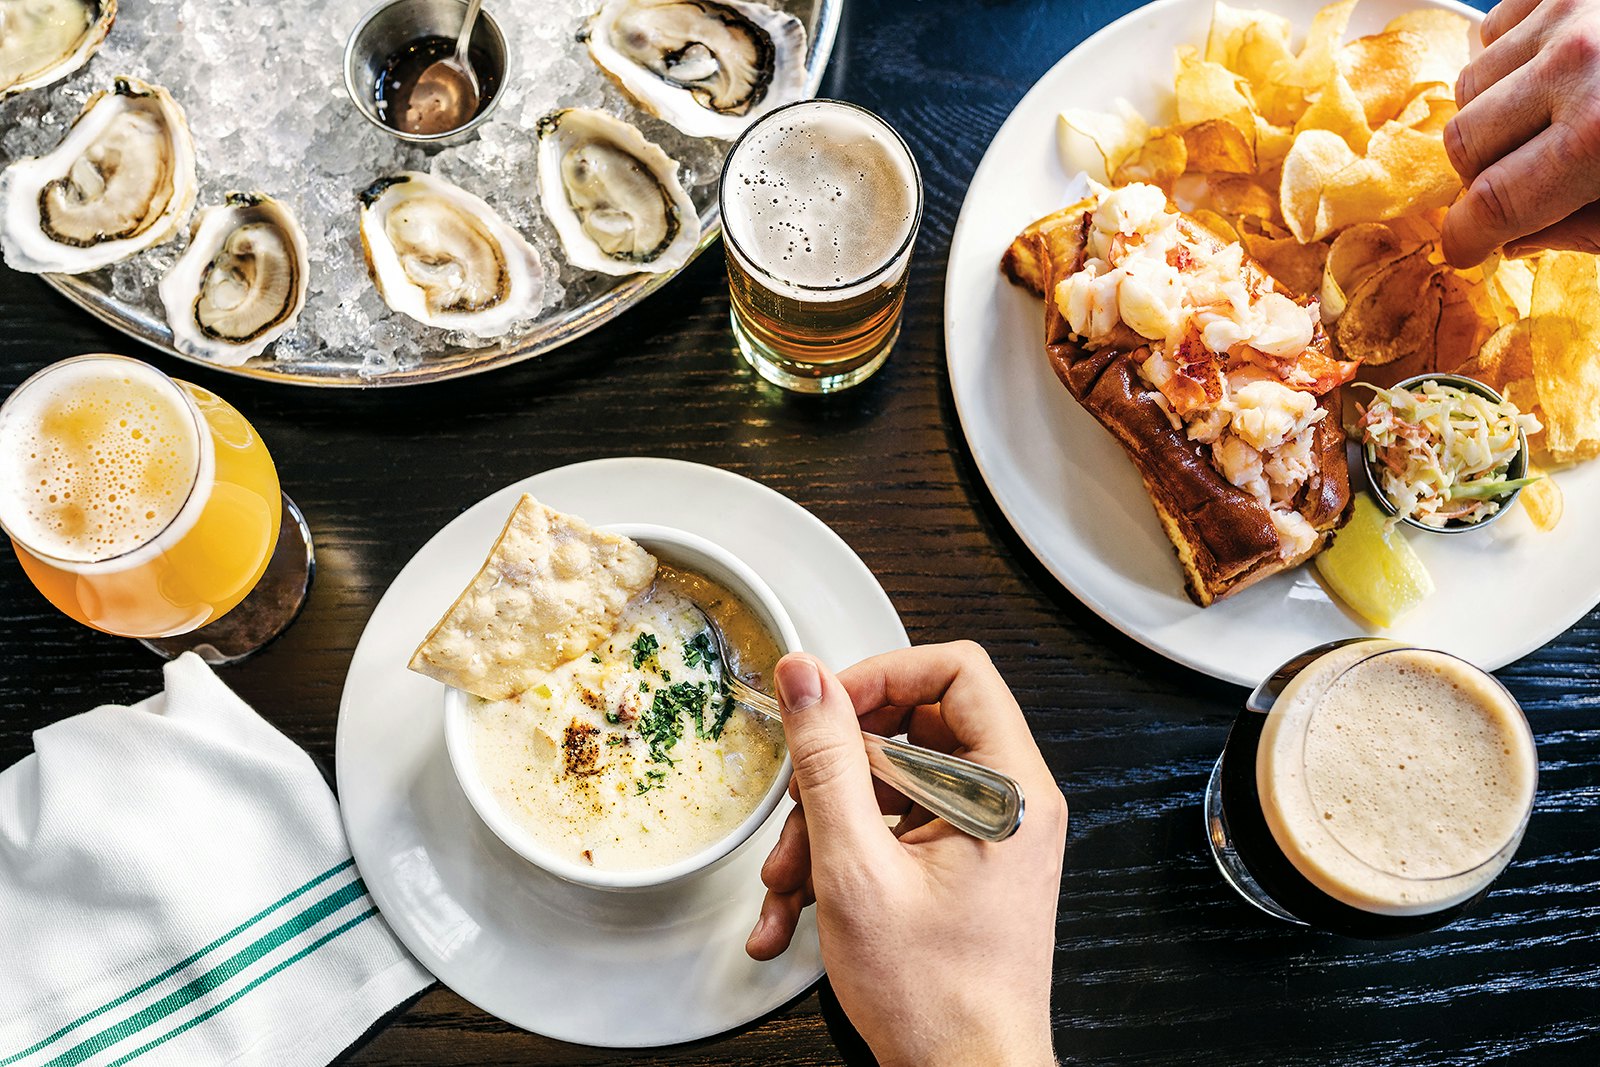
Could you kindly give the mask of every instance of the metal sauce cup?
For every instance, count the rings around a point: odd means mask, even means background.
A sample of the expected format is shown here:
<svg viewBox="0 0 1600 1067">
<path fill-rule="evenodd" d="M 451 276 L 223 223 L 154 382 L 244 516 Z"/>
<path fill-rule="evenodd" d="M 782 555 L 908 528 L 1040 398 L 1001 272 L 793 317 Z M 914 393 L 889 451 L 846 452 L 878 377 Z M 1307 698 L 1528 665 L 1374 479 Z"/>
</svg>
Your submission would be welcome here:
<svg viewBox="0 0 1600 1067">
<path fill-rule="evenodd" d="M 1400 518 L 1402 523 L 1425 532 L 1437 534 L 1458 534 L 1482 529 L 1507 514 L 1521 491 L 1520 487 L 1495 500 L 1501 505 L 1493 514 L 1482 520 L 1470 523 L 1452 519 L 1442 527 L 1427 525 L 1408 516 Z M 1497 404 L 1503 400 L 1500 394 L 1484 383 L 1463 375 L 1448 373 L 1430 373 L 1413 376 L 1398 383 L 1391 388 L 1408 390 L 1429 380 L 1443 386 L 1452 386 L 1480 395 Z M 1361 454 L 1368 484 L 1379 507 L 1388 515 L 1397 515 L 1399 510 L 1382 489 L 1383 468 L 1377 460 L 1368 458 L 1365 443 L 1360 442 Z M 1528 463 L 1528 449 L 1525 431 L 1518 430 L 1518 450 L 1511 460 L 1507 472 L 1507 479 L 1518 479 L 1526 476 Z"/>
<path fill-rule="evenodd" d="M 443 147 L 466 142 L 489 117 L 503 94 L 510 70 L 506 40 L 488 10 L 482 10 L 474 28 L 470 45 L 474 52 L 474 67 L 480 79 L 493 78 L 499 87 L 469 122 L 455 129 L 434 134 L 406 133 L 384 122 L 377 111 L 376 86 L 388 61 L 410 43 L 432 35 L 453 38 L 460 32 L 468 0 L 389 0 L 369 10 L 352 30 L 345 47 L 344 72 L 346 90 L 359 112 L 373 124 L 398 140 L 416 144 Z"/>
</svg>

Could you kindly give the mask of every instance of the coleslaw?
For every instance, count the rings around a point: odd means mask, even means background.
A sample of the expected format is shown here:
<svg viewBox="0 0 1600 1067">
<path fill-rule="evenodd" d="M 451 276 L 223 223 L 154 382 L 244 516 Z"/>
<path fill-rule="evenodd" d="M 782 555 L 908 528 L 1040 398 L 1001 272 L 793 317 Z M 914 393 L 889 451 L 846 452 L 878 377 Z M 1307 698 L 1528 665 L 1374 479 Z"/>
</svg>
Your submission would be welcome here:
<svg viewBox="0 0 1600 1067">
<path fill-rule="evenodd" d="M 1363 410 L 1357 424 L 1370 469 L 1382 483 L 1375 487 L 1397 511 L 1389 526 L 1406 517 L 1431 528 L 1445 528 L 1450 522 L 1471 526 L 1499 512 L 1505 497 L 1538 478 L 1508 478 L 1511 465 L 1521 449 L 1522 433 L 1534 433 L 1541 429 L 1538 419 L 1505 400 L 1497 401 L 1471 390 L 1427 379 L 1413 388 L 1383 388 L 1361 382 L 1375 397 Z"/>
</svg>

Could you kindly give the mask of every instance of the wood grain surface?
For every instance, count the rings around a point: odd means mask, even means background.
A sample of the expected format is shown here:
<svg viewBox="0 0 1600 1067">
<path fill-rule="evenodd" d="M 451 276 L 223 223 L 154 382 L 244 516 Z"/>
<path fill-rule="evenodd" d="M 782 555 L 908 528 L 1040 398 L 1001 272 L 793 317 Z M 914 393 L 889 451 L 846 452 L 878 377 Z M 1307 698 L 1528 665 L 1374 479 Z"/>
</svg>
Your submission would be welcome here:
<svg viewBox="0 0 1600 1067">
<path fill-rule="evenodd" d="M 1223 886 L 1204 849 L 1199 796 L 1243 692 L 1169 664 L 1103 624 L 1034 562 L 992 503 L 965 449 L 944 370 L 941 316 L 947 243 L 969 179 L 993 132 L 1033 81 L 1068 48 L 1131 5 L 1125 0 L 1074 3 L 851 0 L 824 92 L 875 108 L 907 136 L 921 162 L 928 196 L 900 344 L 885 370 L 863 387 L 823 402 L 785 396 L 757 381 L 732 352 L 722 258 L 715 250 L 622 319 L 554 355 L 474 379 L 413 390 L 333 393 L 250 382 L 149 356 L 30 278 L 0 270 L 0 391 L 49 362 L 84 351 L 126 351 L 220 392 L 259 427 L 315 534 L 320 572 L 308 610 L 280 643 L 223 676 L 268 719 L 330 765 L 343 675 L 366 618 L 401 565 L 444 523 L 489 492 L 533 472 L 606 455 L 661 455 L 717 465 L 759 480 L 800 502 L 833 527 L 875 571 L 918 643 L 972 637 L 986 645 L 1018 695 L 1073 810 L 1058 928 L 1053 1010 L 1061 1058 L 1068 1062 L 1342 1064 L 1600 1063 L 1600 611 L 1500 675 L 1527 709 L 1541 747 L 1540 796 L 1520 854 L 1483 907 L 1445 930 L 1395 943 L 1367 944 L 1267 923 Z M 741 1032 L 691 1047 L 627 1055 L 558 1044 L 502 1024 L 436 986 L 346 1054 L 348 1064 L 823 1064 L 840 1062 L 815 994 Z M 138 700 L 159 686 L 159 662 L 134 643 L 87 631 L 51 610 L 6 552 L 0 560 L 0 766 L 29 753 L 32 729 L 103 702 Z"/>
</svg>

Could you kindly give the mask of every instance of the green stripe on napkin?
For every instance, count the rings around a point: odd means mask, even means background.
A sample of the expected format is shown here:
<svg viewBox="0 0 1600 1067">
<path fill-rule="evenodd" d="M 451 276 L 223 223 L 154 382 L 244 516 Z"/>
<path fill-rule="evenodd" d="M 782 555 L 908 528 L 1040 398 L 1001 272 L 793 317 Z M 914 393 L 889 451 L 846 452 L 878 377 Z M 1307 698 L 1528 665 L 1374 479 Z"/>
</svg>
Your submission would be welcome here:
<svg viewBox="0 0 1600 1067">
<path fill-rule="evenodd" d="M 112 1062 L 106 1067 L 121 1067 L 127 1063 L 219 1013 L 249 992 L 284 969 L 320 948 L 366 920 L 377 914 L 376 907 L 369 909 L 322 936 L 311 944 L 273 967 L 224 1000 L 158 1038 Z"/>
<path fill-rule="evenodd" d="M 185 969 L 230 940 L 301 896 L 345 870 L 353 866 L 353 859 L 347 859 L 311 879 L 162 973 L 114 1000 L 72 1021 L 28 1048 L 0 1060 L 0 1067 L 5 1067 L 46 1047 L 80 1026 L 124 1004 Z"/>
</svg>

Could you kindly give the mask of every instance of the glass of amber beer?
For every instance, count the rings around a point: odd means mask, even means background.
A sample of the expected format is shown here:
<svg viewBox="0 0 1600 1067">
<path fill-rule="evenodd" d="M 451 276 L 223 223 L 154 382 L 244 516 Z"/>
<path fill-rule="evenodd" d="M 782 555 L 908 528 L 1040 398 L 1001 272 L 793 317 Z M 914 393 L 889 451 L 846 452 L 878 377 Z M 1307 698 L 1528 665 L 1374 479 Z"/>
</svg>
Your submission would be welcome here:
<svg viewBox="0 0 1600 1067">
<path fill-rule="evenodd" d="M 193 649 L 215 664 L 244 657 L 283 631 L 298 613 L 309 587 L 312 559 L 304 519 L 281 492 L 274 464 L 258 434 L 239 412 L 205 389 L 169 378 L 151 365 L 116 355 L 84 355 L 55 364 L 26 379 L 0 406 L 0 522 L 29 578 L 54 606 L 82 624 L 113 634 L 138 638 L 165 656 Z"/>
<path fill-rule="evenodd" d="M 898 335 L 910 260 L 922 209 L 922 186 L 915 158 L 895 131 L 869 111 L 838 100 L 808 100 L 777 108 L 752 125 L 733 146 L 724 165 L 720 195 L 730 288 L 733 332 L 743 357 L 767 380 L 796 392 L 825 393 L 853 386 L 873 374 L 887 358 Z"/>
<path fill-rule="evenodd" d="M 1265 715 L 1247 708 L 1235 723 L 1206 795 L 1207 832 L 1221 874 L 1247 901 L 1277 918 L 1359 938 L 1403 937 L 1442 926 L 1477 903 L 1509 863 L 1524 834 L 1537 784 L 1537 758 L 1532 731 L 1513 696 L 1490 674 L 1446 653 L 1368 639 L 1328 650 L 1288 681 Z"/>
</svg>

